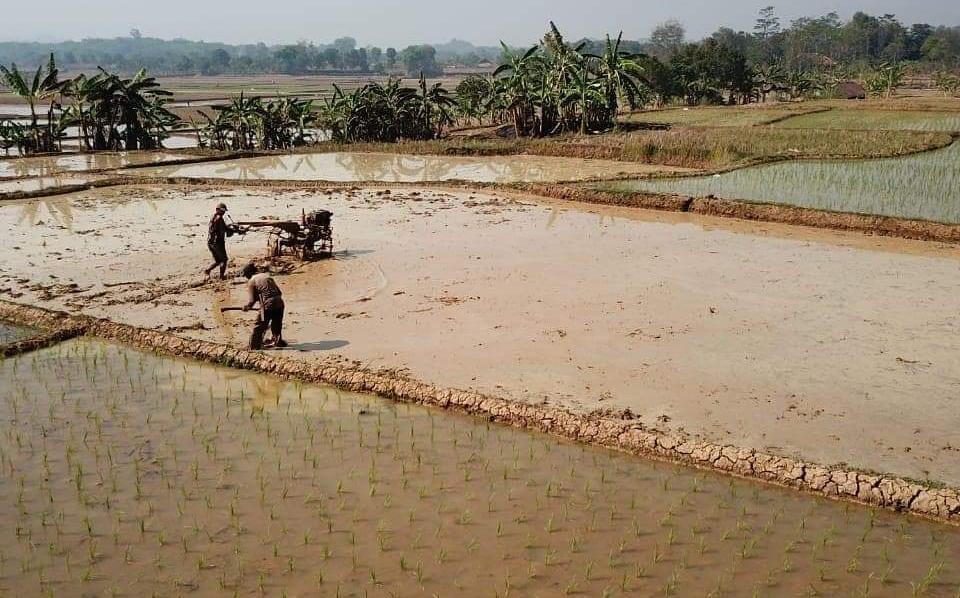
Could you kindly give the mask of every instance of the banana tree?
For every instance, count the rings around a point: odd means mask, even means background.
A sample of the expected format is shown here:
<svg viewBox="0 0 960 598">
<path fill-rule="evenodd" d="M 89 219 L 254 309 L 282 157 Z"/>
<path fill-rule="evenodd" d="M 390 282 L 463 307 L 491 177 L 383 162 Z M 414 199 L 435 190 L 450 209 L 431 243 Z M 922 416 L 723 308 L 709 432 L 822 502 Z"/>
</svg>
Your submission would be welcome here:
<svg viewBox="0 0 960 598">
<path fill-rule="evenodd" d="M 561 102 L 562 106 L 575 106 L 579 115 L 579 131 L 581 135 L 585 135 L 590 127 L 591 121 L 595 119 L 599 107 L 606 111 L 606 100 L 604 86 L 602 82 L 591 78 L 589 70 L 584 66 L 579 73 L 574 74 L 570 89 L 565 94 Z"/>
<path fill-rule="evenodd" d="M 438 138 L 442 133 L 444 127 L 453 124 L 452 110 L 456 103 L 453 97 L 442 86 L 440 82 L 428 86 L 421 71 L 419 82 L 419 91 L 412 105 L 415 119 L 420 123 L 419 131 L 416 131 L 418 137 L 425 138 Z"/>
<path fill-rule="evenodd" d="M 45 71 L 43 66 L 38 67 L 32 79 L 25 75 L 15 64 L 11 64 L 10 68 L 0 64 L 0 71 L 4 85 L 27 102 L 31 115 L 30 129 L 33 143 L 23 148 L 29 152 L 47 152 L 55 150 L 53 134 L 51 135 L 54 112 L 54 100 L 67 82 L 59 82 L 58 73 L 53 53 L 51 53 Z M 37 106 L 49 102 L 47 113 L 48 119 L 46 132 L 42 133 L 38 122 Z"/>
<path fill-rule="evenodd" d="M 72 125 L 78 126 L 80 141 L 80 151 L 88 151 L 93 149 L 91 142 L 89 129 L 90 121 L 90 105 L 94 102 L 104 83 L 103 74 L 98 74 L 91 77 L 82 74 L 67 83 L 63 91 L 65 96 L 72 99 L 72 104 L 67 107 L 64 114 L 64 119 Z"/>
<path fill-rule="evenodd" d="M 634 55 L 619 50 L 623 35 L 621 31 L 615 42 L 607 35 L 603 54 L 599 56 L 588 55 L 603 86 L 607 110 L 612 124 L 616 127 L 617 115 L 619 108 L 619 98 L 625 98 L 630 108 L 635 109 L 646 98 L 646 89 L 642 82 L 643 68 Z"/>
<path fill-rule="evenodd" d="M 533 107 L 530 101 L 530 94 L 532 81 L 537 79 L 533 76 L 543 65 L 542 58 L 538 56 L 539 46 L 533 46 L 522 54 L 513 53 L 505 44 L 501 42 L 507 61 L 496 69 L 492 75 L 496 78 L 503 77 L 504 81 L 502 89 L 504 96 L 503 104 L 510 113 L 514 122 L 515 131 L 517 136 L 523 136 L 530 132 L 530 125 L 533 119 Z"/>
</svg>

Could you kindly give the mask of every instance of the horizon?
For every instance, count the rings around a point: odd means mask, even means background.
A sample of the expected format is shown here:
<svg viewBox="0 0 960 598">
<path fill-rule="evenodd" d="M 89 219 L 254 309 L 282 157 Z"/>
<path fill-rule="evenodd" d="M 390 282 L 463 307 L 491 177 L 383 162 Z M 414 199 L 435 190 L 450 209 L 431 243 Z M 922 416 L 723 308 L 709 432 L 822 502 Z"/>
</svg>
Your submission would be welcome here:
<svg viewBox="0 0 960 598">
<path fill-rule="evenodd" d="M 104 10 L 91 10 L 88 3 L 81 14 L 61 20 L 70 24 L 71 31 L 52 31 L 44 13 L 26 11 L 10 16 L 7 31 L 27 32 L 15 37 L 0 35 L 0 42 L 27 43 L 56 43 L 100 38 L 109 39 L 129 37 L 132 30 L 139 30 L 143 37 L 170 40 L 180 39 L 234 45 L 250 44 L 287 45 L 301 42 L 324 44 L 341 37 L 355 37 L 359 46 L 398 47 L 419 44 L 439 44 L 457 40 L 480 46 L 497 46 L 501 40 L 511 46 L 529 45 L 540 39 L 551 19 L 572 39 L 597 39 L 623 31 L 625 39 L 640 40 L 647 38 L 654 27 L 670 19 L 682 22 L 690 40 L 702 39 L 723 26 L 739 31 L 752 31 L 758 10 L 770 3 L 735 0 L 718 13 L 687 0 L 665 6 L 637 7 L 629 0 L 610 0 L 603 14 L 585 12 L 568 0 L 550 3 L 545 0 L 530 1 L 520 17 L 507 20 L 497 16 L 506 12 L 493 10 L 500 5 L 504 10 L 516 8 L 504 0 L 492 0 L 483 7 L 467 6 L 460 10 L 437 13 L 431 0 L 414 0 L 414 7 L 334 4 L 323 16 L 311 17 L 296 11 L 306 0 L 287 0 L 281 4 L 230 6 L 236 12 L 225 21 L 217 6 L 226 0 L 211 0 L 200 10 L 217 12 L 209 18 L 191 19 L 186 25 L 178 6 L 196 15 L 196 6 L 180 0 L 170 0 L 160 12 L 129 19 L 120 0 L 100 0 L 94 4 Z M 835 11 L 846 21 L 858 10 L 873 15 L 892 14 L 906 26 L 916 23 L 950 26 L 960 26 L 960 2 L 950 6 L 931 0 L 884 0 L 867 7 L 848 2 L 811 1 L 801 9 L 776 7 L 783 26 L 799 17 L 817 17 Z M 72 14 L 74 5 L 63 0 L 53 0 L 49 7 L 61 14 Z M 278 23 L 264 36 L 263 21 L 272 19 Z M 379 23 L 386 23 L 387 31 L 380 31 Z M 379 19 L 368 13 L 375 8 Z M 437 33 L 423 34 L 425 27 Z M 119 11 L 110 11 L 115 4 Z"/>
</svg>

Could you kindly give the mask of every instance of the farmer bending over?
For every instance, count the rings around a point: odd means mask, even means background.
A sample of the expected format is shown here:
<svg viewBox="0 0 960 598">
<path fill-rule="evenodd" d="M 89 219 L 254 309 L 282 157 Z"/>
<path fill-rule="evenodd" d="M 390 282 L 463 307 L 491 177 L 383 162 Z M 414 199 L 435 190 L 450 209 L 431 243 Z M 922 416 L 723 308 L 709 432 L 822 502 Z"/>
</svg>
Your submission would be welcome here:
<svg viewBox="0 0 960 598">
<path fill-rule="evenodd" d="M 257 273 L 257 266 L 251 262 L 244 266 L 242 273 L 248 280 L 249 301 L 244 307 L 244 312 L 252 309 L 255 304 L 260 303 L 260 312 L 251 335 L 249 348 L 254 351 L 263 348 L 263 338 L 268 327 L 272 330 L 273 346 L 278 348 L 287 346 L 282 337 L 282 325 L 285 307 L 282 297 L 282 293 L 272 277 L 267 273 Z"/>
</svg>

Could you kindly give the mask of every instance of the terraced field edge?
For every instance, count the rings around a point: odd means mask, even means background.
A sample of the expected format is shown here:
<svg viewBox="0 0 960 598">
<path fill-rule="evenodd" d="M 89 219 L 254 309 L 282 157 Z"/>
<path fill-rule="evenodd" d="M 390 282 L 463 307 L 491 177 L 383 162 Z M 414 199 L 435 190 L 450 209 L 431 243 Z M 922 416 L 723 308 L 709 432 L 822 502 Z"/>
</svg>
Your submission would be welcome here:
<svg viewBox="0 0 960 598">
<path fill-rule="evenodd" d="M 389 371 L 379 371 L 332 360 L 310 363 L 272 354 L 244 350 L 217 343 L 183 338 L 167 333 L 144 329 L 88 316 L 77 316 L 0 300 L 0 319 L 46 329 L 48 334 L 66 331 L 73 335 L 81 333 L 167 355 L 189 358 L 309 382 L 327 384 L 344 390 L 374 394 L 397 401 L 432 406 L 486 418 L 491 421 L 628 453 L 719 472 L 798 490 L 832 499 L 891 509 L 954 525 L 960 525 L 960 489 L 925 485 L 898 477 L 827 466 L 764 453 L 754 449 L 710 443 L 681 434 L 651 430 L 623 416 L 603 414 L 579 414 L 552 406 L 524 404 L 472 391 L 440 387 Z"/>
</svg>

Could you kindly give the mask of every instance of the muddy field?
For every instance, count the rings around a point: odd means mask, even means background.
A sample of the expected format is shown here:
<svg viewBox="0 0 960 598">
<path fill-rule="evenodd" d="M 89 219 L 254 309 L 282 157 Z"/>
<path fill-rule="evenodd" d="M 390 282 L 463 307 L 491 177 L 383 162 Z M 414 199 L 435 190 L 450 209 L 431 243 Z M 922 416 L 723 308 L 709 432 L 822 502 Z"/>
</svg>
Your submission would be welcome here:
<svg viewBox="0 0 960 598">
<path fill-rule="evenodd" d="M 251 319 L 246 315 L 219 316 L 216 307 L 242 302 L 241 285 L 204 282 L 200 270 L 209 262 L 204 242 L 206 219 L 213 203 L 224 199 L 236 220 L 298 216 L 302 209 L 327 208 L 335 212 L 336 259 L 296 267 L 277 278 L 288 300 L 288 356 L 307 360 L 348 359 L 373 367 L 396 369 L 443 386 L 470 388 L 513 400 L 564 406 L 581 412 L 625 410 L 652 429 L 684 431 L 715 442 L 752 447 L 774 453 L 956 484 L 960 481 L 959 438 L 951 400 L 958 392 L 956 267 L 960 252 L 950 246 L 632 210 L 581 206 L 482 193 L 372 190 L 321 193 L 126 187 L 2 205 L 0 219 L 15 253 L 2 267 L 0 286 L 21 302 L 63 308 L 201 338 L 243 345 Z M 262 235 L 230 241 L 235 264 L 262 253 Z"/>
<path fill-rule="evenodd" d="M 0 531 L 4 543 L 1 588 L 30 594 L 139 595 L 200 594 L 374 596 L 430 595 L 619 596 L 746 595 L 896 595 L 953 596 L 960 583 L 960 534 L 957 530 L 611 453 L 428 409 L 133 351 L 96 341 L 77 340 L 0 362 L 5 384 L 0 393 L 0 448 L 3 454 Z"/>
</svg>

